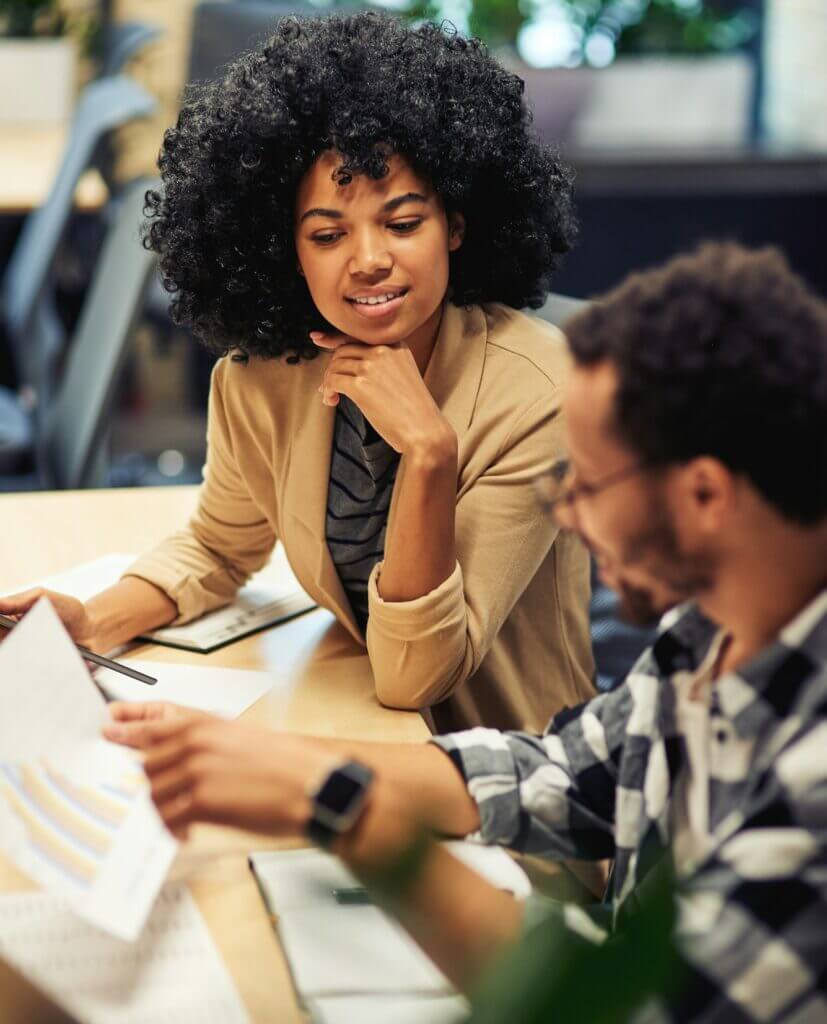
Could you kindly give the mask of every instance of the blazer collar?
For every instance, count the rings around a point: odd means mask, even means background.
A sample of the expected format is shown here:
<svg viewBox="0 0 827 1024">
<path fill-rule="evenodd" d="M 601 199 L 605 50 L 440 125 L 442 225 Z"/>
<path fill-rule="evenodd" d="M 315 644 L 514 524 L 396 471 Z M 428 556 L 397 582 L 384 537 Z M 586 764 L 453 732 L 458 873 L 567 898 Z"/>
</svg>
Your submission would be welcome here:
<svg viewBox="0 0 827 1024">
<path fill-rule="evenodd" d="M 484 368 L 487 338 L 487 323 L 485 314 L 481 306 L 458 307 L 446 301 L 436 343 L 423 379 L 440 410 L 456 432 L 460 441 L 470 425 L 478 396 Z"/>
</svg>

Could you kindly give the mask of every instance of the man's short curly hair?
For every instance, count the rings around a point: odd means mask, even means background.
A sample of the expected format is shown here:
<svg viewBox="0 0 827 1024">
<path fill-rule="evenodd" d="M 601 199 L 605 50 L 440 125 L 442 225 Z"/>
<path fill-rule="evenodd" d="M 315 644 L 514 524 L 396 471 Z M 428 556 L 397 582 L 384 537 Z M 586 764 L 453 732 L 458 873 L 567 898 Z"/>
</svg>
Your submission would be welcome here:
<svg viewBox="0 0 827 1024">
<path fill-rule="evenodd" d="M 196 84 L 187 92 L 176 126 L 166 132 L 159 161 L 164 189 L 148 194 L 149 222 L 145 243 L 158 254 L 175 321 L 189 326 L 215 352 L 239 348 L 244 354 L 271 358 L 288 352 L 290 362 L 316 354 L 307 333 L 326 326 L 297 270 L 294 240 L 294 202 L 299 181 L 320 153 L 333 148 L 345 158 L 336 180 L 345 185 L 353 175 L 385 176 L 389 152 L 401 154 L 431 183 L 447 209 L 463 212 L 467 224 L 464 244 L 450 259 L 449 296 L 456 305 L 498 301 L 516 308 L 541 306 L 561 255 L 569 249 L 575 232 L 570 174 L 552 151 L 533 136 L 521 80 L 490 57 L 480 42 L 460 37 L 451 26 L 426 24 L 414 29 L 387 15 L 363 12 L 349 15 L 282 19 L 267 44 L 231 63 L 220 82 Z"/>
<path fill-rule="evenodd" d="M 749 250 L 733 243 L 707 243 L 692 254 L 679 256 L 660 269 L 631 275 L 623 284 L 564 325 L 576 363 L 590 365 L 608 358 L 617 369 L 619 380 L 613 424 L 622 440 L 654 466 L 681 463 L 702 455 L 712 456 L 748 479 L 761 495 L 788 519 L 801 524 L 818 524 L 827 514 L 827 304 L 810 292 L 776 249 Z"/>
</svg>

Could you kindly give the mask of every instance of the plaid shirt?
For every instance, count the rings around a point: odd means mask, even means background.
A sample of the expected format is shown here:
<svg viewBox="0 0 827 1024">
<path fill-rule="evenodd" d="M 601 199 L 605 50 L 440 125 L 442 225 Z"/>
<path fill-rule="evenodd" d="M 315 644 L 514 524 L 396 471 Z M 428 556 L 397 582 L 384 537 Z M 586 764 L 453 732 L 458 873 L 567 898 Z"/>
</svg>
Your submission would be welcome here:
<svg viewBox="0 0 827 1024">
<path fill-rule="evenodd" d="M 710 712 L 709 819 L 712 848 L 705 858 L 685 871 L 679 882 L 678 942 L 690 984 L 673 1005 L 650 1004 L 635 1020 L 696 1022 L 700 1024 L 781 1021 L 797 1024 L 827 1020 L 827 590 L 823 592 L 781 632 L 777 641 L 737 672 L 720 677 L 714 685 Z M 682 607 L 618 689 L 555 716 L 543 737 L 478 728 L 433 739 L 454 760 L 480 810 L 480 840 L 551 858 L 614 858 L 613 904 L 615 919 L 650 867 L 668 850 L 673 822 L 670 805 L 675 781 L 686 760 L 685 743 L 675 723 L 676 685 L 680 673 L 694 671 L 702 662 L 717 629 L 693 604 Z M 566 917 L 576 926 L 576 911 Z"/>
</svg>

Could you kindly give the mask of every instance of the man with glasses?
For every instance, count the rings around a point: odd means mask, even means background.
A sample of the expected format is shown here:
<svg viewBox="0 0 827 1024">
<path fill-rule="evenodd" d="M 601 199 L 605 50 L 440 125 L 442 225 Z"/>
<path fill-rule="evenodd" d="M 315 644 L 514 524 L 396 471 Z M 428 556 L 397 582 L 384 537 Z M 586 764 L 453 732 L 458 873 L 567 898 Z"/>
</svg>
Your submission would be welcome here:
<svg viewBox="0 0 827 1024">
<path fill-rule="evenodd" d="M 405 861 L 419 828 L 480 839 L 550 858 L 614 859 L 611 897 L 617 926 L 653 866 L 671 856 L 678 881 L 678 944 L 688 985 L 676 1002 L 654 1001 L 641 1013 L 646 1020 L 818 1022 L 827 1019 L 827 358 L 827 309 L 771 250 L 751 252 L 734 245 L 709 245 L 653 271 L 635 275 L 566 326 L 575 364 L 565 402 L 569 458 L 537 483 L 540 500 L 561 526 L 580 534 L 630 615 L 639 622 L 663 617 L 658 637 L 618 689 L 555 716 L 542 736 L 477 729 L 438 738 L 422 747 L 316 741 L 190 717 L 167 707 L 117 707 L 109 737 L 144 747 L 156 802 L 169 826 L 182 833 L 196 820 L 220 821 L 282 834 L 307 833 L 370 878 L 386 864 L 409 864 L 395 906 L 407 927 L 458 985 L 470 989 L 496 954 L 515 940 L 523 926 L 523 909 L 434 844 Z M 595 927 L 572 911 L 568 923 L 598 939 Z"/>
</svg>

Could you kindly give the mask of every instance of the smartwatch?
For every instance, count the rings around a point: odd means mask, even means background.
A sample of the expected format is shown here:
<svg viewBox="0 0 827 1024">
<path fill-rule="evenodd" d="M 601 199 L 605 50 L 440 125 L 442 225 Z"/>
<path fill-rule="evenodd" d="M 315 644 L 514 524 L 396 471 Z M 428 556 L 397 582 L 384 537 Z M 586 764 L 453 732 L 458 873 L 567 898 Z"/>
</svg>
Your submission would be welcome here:
<svg viewBox="0 0 827 1024">
<path fill-rule="evenodd" d="M 311 792 L 312 808 L 311 817 L 307 826 L 307 834 L 314 844 L 323 848 L 329 848 L 333 841 L 350 830 L 355 824 L 364 808 L 369 788 L 374 776 L 372 770 L 357 761 L 347 761 L 334 768 L 315 791 Z"/>
</svg>

